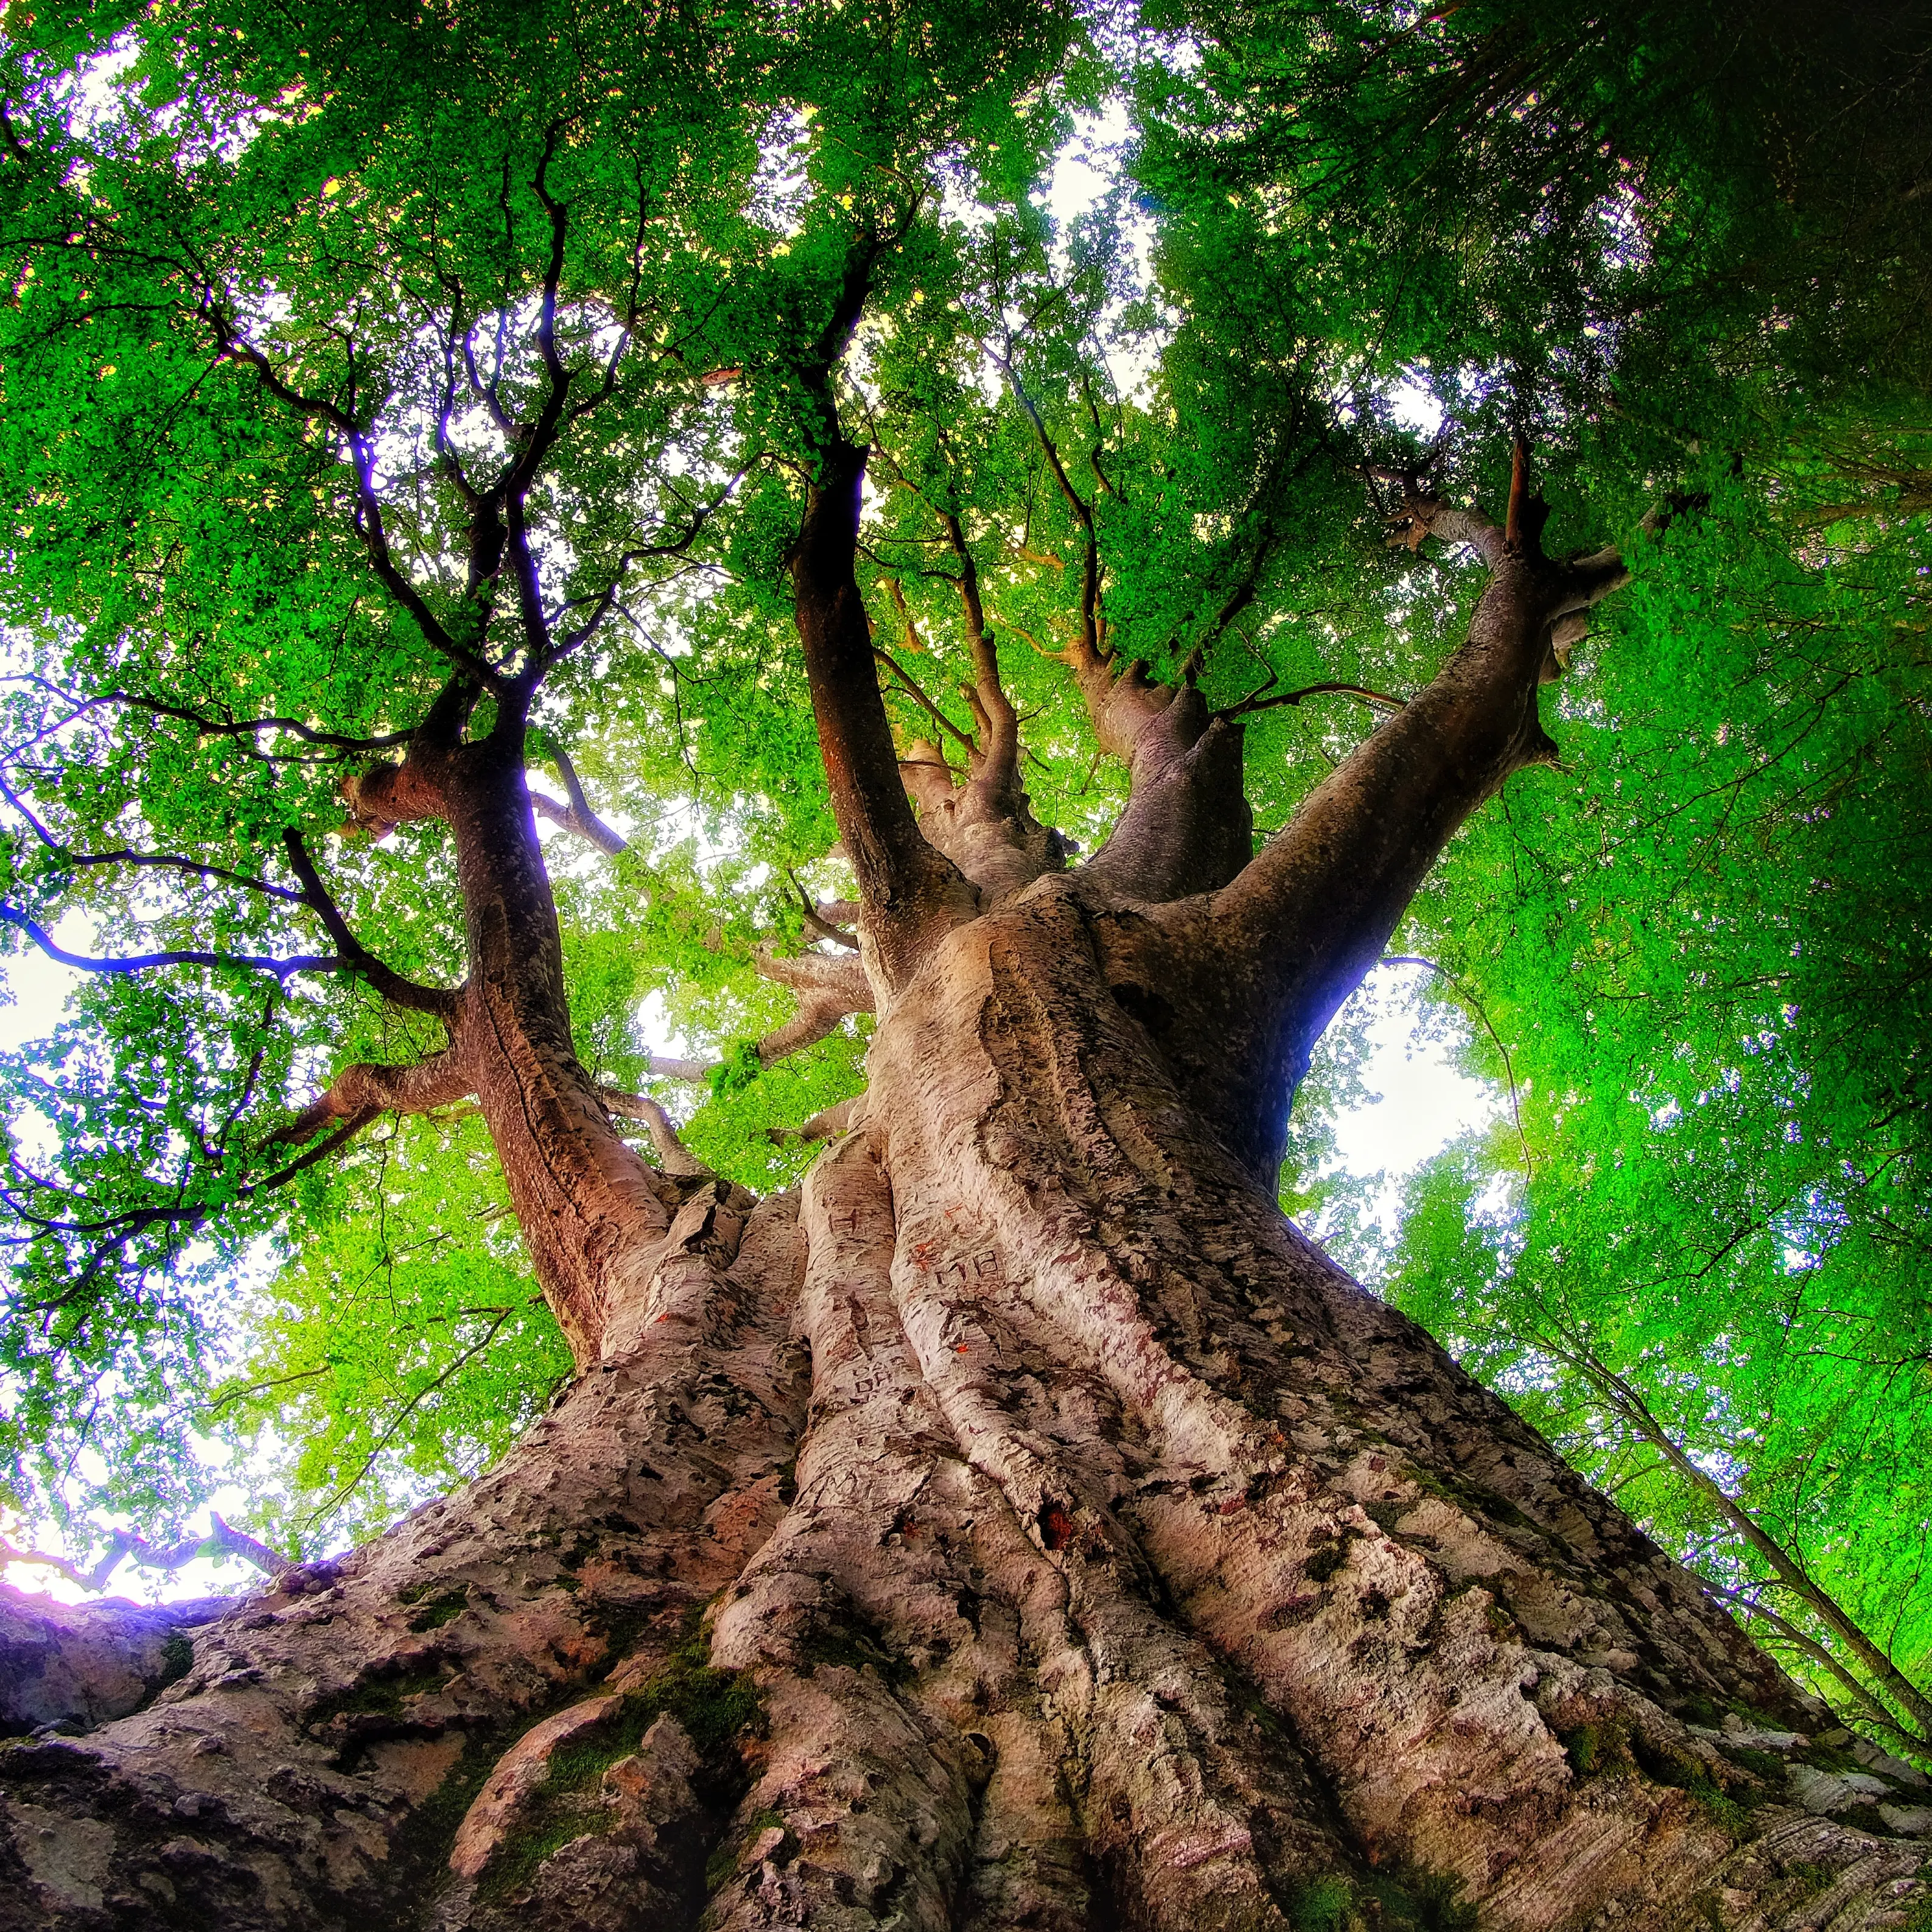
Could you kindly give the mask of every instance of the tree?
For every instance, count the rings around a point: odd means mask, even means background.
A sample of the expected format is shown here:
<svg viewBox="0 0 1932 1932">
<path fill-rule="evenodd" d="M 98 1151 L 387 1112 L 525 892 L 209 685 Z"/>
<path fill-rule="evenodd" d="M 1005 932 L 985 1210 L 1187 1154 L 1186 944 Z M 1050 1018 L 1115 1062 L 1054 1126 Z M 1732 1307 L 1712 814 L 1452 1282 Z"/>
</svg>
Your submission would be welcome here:
<svg viewBox="0 0 1932 1932">
<path fill-rule="evenodd" d="M 568 1348 L 555 1400 L 488 1472 L 340 1560 L 296 1564 L 196 1640 L 187 1672 L 118 1722 L 7 1753 L 8 1911 L 18 1922 L 335 1924 L 352 1912 L 453 1924 L 1414 1924 L 1757 1922 L 1828 1891 L 1837 1924 L 1894 1923 L 1922 1898 L 1904 1765 L 1846 1775 L 1830 1722 L 1685 1573 L 1412 1322 L 1359 1289 L 1277 1207 L 1291 1100 L 1320 1036 L 1465 820 L 1552 749 L 1538 694 L 1690 502 L 1606 530 L 1580 490 L 1546 503 L 1526 432 L 1458 460 L 1370 448 L 1332 402 L 1350 345 L 1323 329 L 1320 274 L 1256 292 L 1225 270 L 1281 240 L 1267 195 L 1228 196 L 1177 135 L 1158 286 L 1134 289 L 1129 195 L 1061 232 L 1031 193 L 1107 66 L 1067 16 L 1033 7 L 850 14 L 838 6 L 637 18 L 616 9 L 235 11 L 16 27 L 4 176 L 13 262 L 5 416 L 17 533 L 8 605 L 27 658 L 7 800 L 22 830 L 4 916 L 30 942 L 97 971 L 80 1017 L 29 1070 L 56 1162 L 13 1150 L 24 1268 L 8 1340 L 20 1434 L 77 1451 L 104 1406 L 136 1415 L 121 1496 L 168 1498 L 163 1389 L 215 1370 L 206 1276 L 310 1220 L 348 1250 L 331 1166 L 389 1115 L 435 1130 L 385 1145 L 426 1178 L 380 1190 L 406 1216 L 462 1197 L 481 1132 L 554 1331 L 520 1309 L 515 1259 L 485 1244 L 421 1407 L 517 1323 Z M 800 1186 L 758 1197 L 643 1087 L 655 1064 L 619 1025 L 645 977 L 617 957 L 634 936 L 649 970 L 764 971 L 799 1007 L 701 1072 L 723 1102 L 868 1010 L 864 1090 L 793 1124 L 819 1154 Z M 579 776 L 622 796 L 707 801 L 735 832 L 736 905 L 699 908 L 703 856 L 666 856 Z M 1440 662 L 1362 538 L 1475 560 Z M 528 779 L 543 764 L 565 791 L 540 808 L 611 872 L 556 876 Z M 1381 719 L 1358 743 L 1298 724 L 1323 704 Z M 1846 1822 L 1788 1804 L 1821 1788 L 1866 1804 Z M 1106 347 L 1148 360 L 1138 392 L 1112 390 Z M 607 922 L 572 957 L 559 902 Z M 1082 776 L 1107 759 L 1125 783 L 1096 802 Z"/>
</svg>

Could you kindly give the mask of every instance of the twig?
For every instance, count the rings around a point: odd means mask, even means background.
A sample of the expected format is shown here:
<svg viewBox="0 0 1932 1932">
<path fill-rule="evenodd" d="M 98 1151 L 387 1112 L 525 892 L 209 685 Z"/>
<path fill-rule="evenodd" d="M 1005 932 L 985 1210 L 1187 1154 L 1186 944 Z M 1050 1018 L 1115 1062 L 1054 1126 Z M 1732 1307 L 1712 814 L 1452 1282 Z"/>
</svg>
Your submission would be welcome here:
<svg viewBox="0 0 1932 1932">
<path fill-rule="evenodd" d="M 1342 682 L 1324 682 L 1289 692 L 1264 697 L 1265 686 L 1220 715 L 1225 718 L 1232 718 L 1284 706 L 1298 706 L 1305 700 L 1313 696 L 1332 694 L 1352 696 L 1375 706 L 1397 712 L 1406 708 L 1406 701 L 1368 688 Z"/>
</svg>

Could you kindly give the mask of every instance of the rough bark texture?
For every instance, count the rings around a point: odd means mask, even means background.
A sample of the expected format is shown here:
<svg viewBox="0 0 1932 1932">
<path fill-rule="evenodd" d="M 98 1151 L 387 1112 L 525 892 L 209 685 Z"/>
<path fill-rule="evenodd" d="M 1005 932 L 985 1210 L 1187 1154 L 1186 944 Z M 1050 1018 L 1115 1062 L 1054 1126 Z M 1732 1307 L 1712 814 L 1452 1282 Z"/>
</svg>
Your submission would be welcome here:
<svg viewBox="0 0 1932 1932">
<path fill-rule="evenodd" d="M 232 1606 L 227 1599 L 211 1597 L 146 1608 L 120 1598 L 71 1607 L 0 1584 L 0 1737 L 19 1736 L 52 1726 L 76 1732 L 88 1730 L 140 1708 L 188 1669 L 191 1649 L 187 1631 L 216 1620 Z"/>
<path fill-rule="evenodd" d="M 364 1120 L 378 1106 L 415 1112 L 474 1094 L 484 1115 L 526 1244 L 580 1364 L 596 1358 L 609 1307 L 635 1293 L 634 1270 L 647 1263 L 668 1223 L 667 1210 L 650 1168 L 615 1130 L 604 1096 L 575 1058 L 556 914 L 524 772 L 525 740 L 520 715 L 505 704 L 489 736 L 470 743 L 457 742 L 440 705 L 399 766 L 381 766 L 344 786 L 356 823 L 380 837 L 404 818 L 443 820 L 452 840 L 462 890 L 469 976 L 460 990 L 436 996 L 452 1039 L 446 1051 L 411 1067 L 349 1066 L 284 1134 L 301 1138 L 332 1120 Z"/>
<path fill-rule="evenodd" d="M 866 1120 L 814 1168 L 802 1198 L 759 1203 L 695 1177 L 632 1300 L 614 1312 L 592 1368 L 499 1470 L 333 1568 L 296 1574 L 196 1634 L 194 1669 L 136 1716 L 7 1753 L 8 1925 L 676 1925 L 764 1927 L 1288 1926 L 1347 1896 L 1437 1914 L 1453 1881 L 1486 1926 L 1886 1924 L 1916 1897 L 1925 1795 L 1901 1766 L 1858 1766 L 1816 1738 L 1828 1724 L 1700 1589 L 1415 1328 L 1341 1276 L 1190 1111 L 1138 1023 L 1108 995 L 1094 922 L 1070 880 L 1051 878 L 950 937 L 900 998 L 878 1035 Z"/>
<path fill-rule="evenodd" d="M 444 1928 L 974 1932 L 1401 1927 L 1876 1928 L 1924 1915 L 1932 1807 L 1918 1774 L 1837 1732 L 1701 1588 L 1414 1325 L 1352 1282 L 1279 1213 L 1272 1154 L 1305 1051 L 1457 822 L 1544 746 L 1534 695 L 1578 584 L 1523 538 L 1474 525 L 1493 573 L 1468 640 L 1430 689 L 1377 731 L 1258 856 L 1225 838 L 1236 726 L 1094 656 L 1082 680 L 1133 775 L 1124 831 L 1078 872 L 1033 824 L 983 629 L 976 761 L 962 775 L 910 758 L 915 821 L 884 723 L 849 566 L 858 472 L 848 462 L 814 496 L 794 578 L 878 1022 L 866 1096 L 836 1119 L 800 1195 L 759 1202 L 698 1170 L 658 1118 L 659 1170 L 628 1149 L 571 1049 L 554 921 L 518 763 L 500 745 L 425 750 L 404 780 L 363 790 L 448 820 L 466 893 L 472 977 L 448 1005 L 453 1055 L 487 1114 L 539 1274 L 578 1352 L 582 1375 L 501 1467 L 339 1563 L 292 1571 L 194 1634 L 193 1668 L 145 1704 L 76 1703 L 85 1736 L 34 1736 L 0 1754 L 0 1928 Z M 848 957 L 792 967 L 807 998 L 860 996 Z M 352 1069 L 339 1119 L 400 1090 Z"/>
</svg>

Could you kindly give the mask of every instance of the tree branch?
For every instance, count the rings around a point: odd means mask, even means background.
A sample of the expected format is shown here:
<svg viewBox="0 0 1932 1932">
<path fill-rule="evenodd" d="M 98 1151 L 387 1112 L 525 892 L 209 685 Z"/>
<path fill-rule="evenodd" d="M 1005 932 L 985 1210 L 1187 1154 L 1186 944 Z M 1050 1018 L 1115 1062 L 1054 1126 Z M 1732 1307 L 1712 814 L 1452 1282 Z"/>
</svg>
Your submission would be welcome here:
<svg viewBox="0 0 1932 1932">
<path fill-rule="evenodd" d="M 1768 1564 L 1778 1580 L 1844 1644 L 1885 1691 L 1908 1713 L 1925 1738 L 1932 1738 L 1932 1697 L 1913 1684 L 1795 1556 L 1690 1456 L 1659 1422 L 1640 1393 L 1625 1379 L 1598 1359 L 1581 1339 L 1561 1324 L 1554 1324 L 1557 1338 L 1546 1345 L 1600 1391 L 1628 1424 L 1665 1458 L 1674 1471 L 1721 1515 L 1737 1535 Z"/>
<path fill-rule="evenodd" d="M 878 922 L 881 965 L 894 983 L 903 983 L 934 932 L 976 913 L 976 902 L 957 870 L 923 838 L 906 796 L 878 681 L 870 632 L 854 573 L 864 452 L 841 439 L 821 453 L 819 475 L 809 487 L 805 524 L 792 558 L 795 610 L 834 814 L 869 917 Z"/>
<path fill-rule="evenodd" d="M 1864 1721 L 1882 1729 L 1912 1749 L 1932 1752 L 1932 1731 L 1922 1734 L 1910 1729 L 1826 1646 L 1802 1628 L 1744 1590 L 1730 1588 L 1706 1577 L 1700 1579 L 1713 1593 L 1736 1607 L 1750 1622 L 1768 1624 L 1774 1635 L 1760 1641 L 1788 1643 L 1826 1671 L 1853 1699 L 1862 1714 L 1853 1721 Z"/>
<path fill-rule="evenodd" d="M 299 1145 L 335 1122 L 354 1122 L 359 1128 L 383 1112 L 415 1115 L 463 1100 L 475 1092 L 475 1079 L 464 1055 L 452 1048 L 418 1061 L 403 1065 L 356 1062 L 340 1070 L 320 1096 L 269 1138 L 267 1144 Z"/>
<path fill-rule="evenodd" d="M 610 1114 L 644 1123 L 663 1172 L 682 1178 L 710 1175 L 712 1171 L 686 1148 L 667 1112 L 659 1103 L 647 1096 L 628 1093 L 608 1085 L 598 1088 L 598 1096 Z"/>
<path fill-rule="evenodd" d="M 834 955 L 812 952 L 787 958 L 762 949 L 754 967 L 760 976 L 789 987 L 798 994 L 800 1005 L 795 1017 L 761 1038 L 757 1048 L 760 1064 L 766 1067 L 825 1038 L 847 1016 L 875 1010 L 874 992 L 862 961 L 850 952 Z"/>
<path fill-rule="evenodd" d="M 978 748 L 972 736 L 955 724 L 889 652 L 875 644 L 872 652 L 876 662 L 885 666 L 893 675 L 904 691 L 920 705 L 930 717 L 970 755 L 976 755 Z"/>
<path fill-rule="evenodd" d="M 1082 530 L 1083 544 L 1079 634 L 1070 652 L 1076 670 L 1084 675 L 1106 663 L 1110 655 L 1106 647 L 1100 607 L 1100 566 L 1096 532 L 1092 508 L 1073 487 L 1040 411 L 1028 394 L 1011 358 L 994 352 L 994 359 L 1006 377 L 1011 392 L 1031 424 L 1058 487 Z"/>
<path fill-rule="evenodd" d="M 816 903 L 793 873 L 787 873 L 798 899 L 805 926 L 816 938 L 827 940 L 855 952 L 859 950 L 859 941 L 839 921 L 840 918 L 856 916 L 856 908 L 836 902 L 829 905 Z"/>
<path fill-rule="evenodd" d="M 671 1078 L 692 1084 L 702 1084 L 706 1082 L 712 1070 L 722 1062 L 698 1060 L 684 1058 L 651 1054 L 646 1054 L 646 1077 Z"/>
<path fill-rule="evenodd" d="M 371 752 L 406 743 L 412 734 L 408 730 L 371 737 L 360 737 L 320 730 L 296 718 L 280 716 L 243 721 L 214 719 L 192 710 L 148 694 L 117 689 L 80 700 L 38 676 L 29 676 L 0 681 L 29 682 L 75 706 L 74 716 L 102 705 L 112 704 L 189 724 L 205 736 L 244 737 L 270 730 L 286 732 L 309 744 L 354 753 Z"/>
<path fill-rule="evenodd" d="M 25 820 L 41 846 L 56 854 L 63 867 L 86 868 L 124 865 L 135 868 L 173 871 L 191 877 L 235 886 L 266 897 L 296 904 L 304 903 L 302 894 L 271 884 L 261 878 L 178 855 L 142 854 L 125 849 L 99 854 L 74 853 L 54 836 L 6 782 L 0 778 L 0 795 Z"/>
<path fill-rule="evenodd" d="M 10 1190 L 0 1192 L 16 1217 L 35 1230 L 34 1240 L 64 1234 L 107 1238 L 88 1265 L 89 1274 L 100 1264 L 104 1256 L 150 1226 L 163 1226 L 184 1229 L 199 1226 L 221 1208 L 245 1202 L 286 1186 L 301 1173 L 328 1157 L 374 1118 L 380 1110 L 373 1108 L 349 1118 L 337 1131 L 259 1182 L 244 1186 L 217 1206 L 200 1204 L 140 1208 L 94 1222 L 65 1221 L 38 1213 L 25 1205 Z M 17 1157 L 10 1157 L 17 1169 Z"/>
<path fill-rule="evenodd" d="M 453 1022 L 460 1009 L 462 994 L 459 992 L 424 986 L 399 974 L 372 953 L 356 938 L 311 860 L 299 831 L 290 827 L 284 834 L 290 864 L 302 887 L 302 901 L 314 911 L 340 950 L 344 965 L 358 975 L 385 1000 L 404 1009 L 425 1012 L 447 1022 Z"/>
<path fill-rule="evenodd" d="M 262 956 L 226 954 L 194 949 L 182 949 L 113 958 L 93 957 L 72 953 L 54 942 L 38 922 L 9 904 L 0 901 L 0 919 L 22 931 L 43 953 L 58 963 L 80 970 L 105 974 L 129 974 L 168 965 L 195 965 L 271 973 L 283 983 L 296 974 L 310 971 L 333 972 L 353 970 L 348 961 L 331 956 L 298 956 L 284 959 Z"/>
<path fill-rule="evenodd" d="M 532 808 L 538 815 L 592 844 L 609 856 L 614 856 L 629 849 L 627 841 L 586 808 L 561 803 L 542 792 L 532 790 L 529 794 Z"/>
<path fill-rule="evenodd" d="M 457 641 L 433 612 L 406 570 L 396 562 L 390 547 L 374 482 L 375 447 L 352 413 L 325 400 L 304 395 L 286 382 L 268 356 L 248 340 L 219 305 L 212 283 L 205 287 L 199 310 L 223 356 L 250 367 L 262 388 L 296 415 L 326 423 L 345 440 L 356 485 L 356 507 L 351 524 L 364 544 L 379 581 L 411 618 L 430 646 L 494 692 L 503 686 L 502 676 L 488 662 Z"/>
<path fill-rule="evenodd" d="M 1422 691 L 1390 716 L 1303 801 L 1291 820 L 1211 902 L 1210 952 L 1228 993 L 1222 1033 L 1241 1042 L 1238 1072 L 1221 1093 L 1202 1100 L 1250 1159 L 1254 1172 L 1272 1180 L 1282 1154 L 1288 1100 L 1306 1070 L 1315 1040 L 1379 957 L 1419 885 L 1457 827 L 1516 770 L 1556 754 L 1539 717 L 1538 692 L 1551 663 L 1552 613 L 1563 595 L 1560 569 L 1543 556 L 1538 543 L 1541 508 L 1526 498 L 1519 506 L 1517 544 L 1479 510 L 1453 512 L 1427 496 L 1412 473 L 1402 476 L 1406 520 L 1414 538 L 1451 530 L 1474 544 L 1490 567 L 1465 640 Z"/>
<path fill-rule="evenodd" d="M 173 1570 L 200 1557 L 224 1554 L 238 1556 L 271 1577 L 279 1577 L 296 1566 L 272 1548 L 231 1526 L 211 1509 L 209 1534 L 205 1538 L 190 1538 L 166 1548 L 155 1546 L 136 1532 L 117 1529 L 110 1538 L 106 1550 L 92 1571 L 82 1578 L 64 1564 L 59 1567 L 91 1591 L 99 1592 L 123 1559 L 131 1557 L 139 1567 Z"/>
<path fill-rule="evenodd" d="M 1392 711 L 1401 711 L 1406 701 L 1367 688 L 1344 682 L 1324 682 L 1286 692 L 1266 696 L 1267 686 L 1217 715 L 1230 720 L 1285 706 L 1298 706 L 1309 698 L 1330 694 L 1353 696 L 1371 705 Z"/>
</svg>

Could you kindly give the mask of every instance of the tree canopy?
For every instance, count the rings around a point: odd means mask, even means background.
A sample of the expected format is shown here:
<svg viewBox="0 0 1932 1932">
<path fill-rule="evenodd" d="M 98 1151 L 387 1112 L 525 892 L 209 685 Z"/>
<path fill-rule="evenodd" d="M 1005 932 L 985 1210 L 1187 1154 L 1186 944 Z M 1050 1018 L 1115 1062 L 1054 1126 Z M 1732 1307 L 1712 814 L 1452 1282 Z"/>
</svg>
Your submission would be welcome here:
<svg viewBox="0 0 1932 1932">
<path fill-rule="evenodd" d="M 50 1037 L 5 1066 L 13 1282 L 0 1329 L 0 1497 L 83 1568 L 116 1527 L 178 1534 L 229 1469 L 253 1486 L 253 1528 L 292 1552 L 313 1552 L 490 1460 L 549 1399 L 570 1366 L 473 1107 L 310 1103 L 350 1064 L 431 1064 L 465 958 L 455 858 L 441 828 L 412 816 L 403 748 L 426 718 L 526 724 L 576 1052 L 642 1132 L 675 1124 L 713 1170 L 758 1190 L 795 1179 L 863 1076 L 865 1002 L 840 996 L 854 951 L 838 845 L 788 574 L 829 436 L 867 458 L 859 584 L 899 758 L 963 769 L 992 740 L 976 676 L 990 651 L 1027 722 L 1024 778 L 1039 825 L 1091 849 L 1126 796 L 1123 769 L 1067 668 L 1101 640 L 1246 720 L 1258 838 L 1431 674 L 1466 626 L 1481 581 L 1418 505 L 1511 495 L 1513 461 L 1532 470 L 1552 556 L 1616 549 L 1634 581 L 1560 640 L 1556 758 L 1471 821 L 1394 943 L 1432 963 L 1430 1000 L 1504 1104 L 1411 1186 L 1384 1239 L 1324 1163 L 1354 1062 L 1346 1012 L 1303 1084 L 1284 1201 L 1490 1379 L 1851 1717 L 1932 1744 L 1932 1295 L 1928 1295 L 1928 672 L 1932 23 L 1922 8 L 1874 10 L 1854 32 L 1804 10 L 1620 3 L 1561 20 L 1510 1 L 1221 5 L 378 8 L 248 1 L 8 12 L 0 200 L 0 470 L 7 486 L 1 916 L 8 942 L 90 970 Z M 1100 185 L 1070 210 L 1048 192 L 1077 149 Z"/>
</svg>

